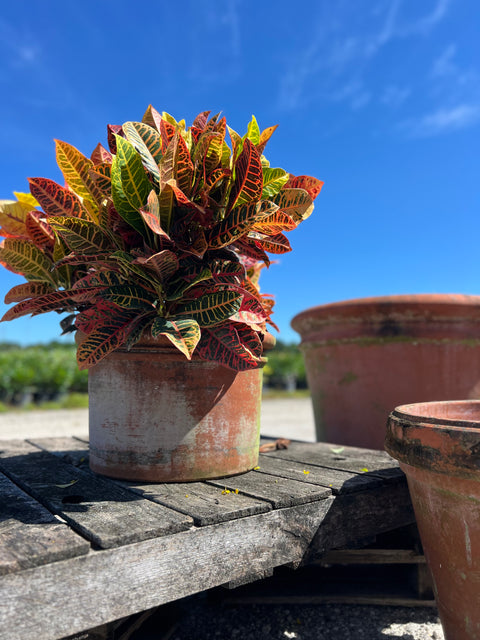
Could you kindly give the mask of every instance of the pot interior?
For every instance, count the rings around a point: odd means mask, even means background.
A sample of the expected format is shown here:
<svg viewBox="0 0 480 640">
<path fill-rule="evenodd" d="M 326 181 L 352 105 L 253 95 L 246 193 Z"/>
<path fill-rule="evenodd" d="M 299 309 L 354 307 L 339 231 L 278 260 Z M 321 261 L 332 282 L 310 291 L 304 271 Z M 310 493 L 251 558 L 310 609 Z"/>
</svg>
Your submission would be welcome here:
<svg viewBox="0 0 480 640">
<path fill-rule="evenodd" d="M 460 401 L 445 401 L 408 404 L 400 406 L 395 409 L 396 414 L 411 420 L 423 422 L 426 421 L 439 422 L 443 423 L 446 427 L 454 427 L 466 422 L 473 423 L 471 426 L 478 426 L 480 422 L 480 400 L 462 400 Z"/>
</svg>

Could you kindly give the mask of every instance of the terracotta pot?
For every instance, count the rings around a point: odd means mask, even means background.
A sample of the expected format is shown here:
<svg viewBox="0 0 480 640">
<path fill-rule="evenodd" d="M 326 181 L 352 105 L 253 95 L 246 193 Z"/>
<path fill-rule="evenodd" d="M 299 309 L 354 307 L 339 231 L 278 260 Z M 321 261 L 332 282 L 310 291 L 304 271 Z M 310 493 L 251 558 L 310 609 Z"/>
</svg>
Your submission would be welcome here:
<svg viewBox="0 0 480 640">
<path fill-rule="evenodd" d="M 218 364 L 194 358 L 190 362 L 166 340 L 154 341 L 150 339 L 139 343 L 129 351 L 118 350 L 107 356 L 89 371 L 89 409 L 90 465 L 93 471 L 112 477 L 151 482 L 180 482 L 217 478 L 244 472 L 253 468 L 258 463 L 262 369 L 251 370 L 237 373 Z"/>
<path fill-rule="evenodd" d="M 314 307 L 299 314 L 292 321 L 292 327 L 301 334 L 301 345 L 306 365 L 308 383 L 311 391 L 318 440 L 382 450 L 387 417 L 392 408 L 401 404 L 425 401 L 476 398 L 480 397 L 480 296 L 432 294 L 428 295 L 407 295 L 360 299 Z"/>
<path fill-rule="evenodd" d="M 426 559 L 433 576 L 435 595 L 446 640 L 480 640 L 480 401 L 456 401 L 413 404 L 397 407 L 389 417 L 385 445 L 386 450 L 399 461 L 400 466 L 406 474 Z"/>
</svg>

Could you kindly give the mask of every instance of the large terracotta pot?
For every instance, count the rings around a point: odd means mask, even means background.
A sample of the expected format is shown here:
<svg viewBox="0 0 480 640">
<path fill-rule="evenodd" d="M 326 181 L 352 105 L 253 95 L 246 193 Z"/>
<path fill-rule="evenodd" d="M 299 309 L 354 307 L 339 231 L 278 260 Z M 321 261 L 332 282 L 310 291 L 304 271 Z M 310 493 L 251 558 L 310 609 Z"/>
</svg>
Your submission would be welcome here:
<svg viewBox="0 0 480 640">
<path fill-rule="evenodd" d="M 216 363 L 204 361 L 195 357 L 190 362 L 166 340 L 154 341 L 150 339 L 139 343 L 129 351 L 116 350 L 89 370 L 89 416 L 90 466 L 94 471 L 111 477 L 152 482 L 180 482 L 222 477 L 247 471 L 256 466 L 258 459 L 262 378 L 262 369 L 234 372 Z"/>
<path fill-rule="evenodd" d="M 480 398 L 480 296 L 432 294 L 428 295 L 405 295 L 359 299 L 318 306 L 302 312 L 292 320 L 292 327 L 301 334 L 301 345 L 306 365 L 308 382 L 311 392 L 318 440 L 382 450 L 387 417 L 392 408 L 401 404 L 425 401 Z"/>
<path fill-rule="evenodd" d="M 397 407 L 389 417 L 385 445 L 386 450 L 397 459 L 406 474 L 426 559 L 433 576 L 435 595 L 446 640 L 480 640 L 480 401 L 456 401 L 413 404 Z"/>
</svg>

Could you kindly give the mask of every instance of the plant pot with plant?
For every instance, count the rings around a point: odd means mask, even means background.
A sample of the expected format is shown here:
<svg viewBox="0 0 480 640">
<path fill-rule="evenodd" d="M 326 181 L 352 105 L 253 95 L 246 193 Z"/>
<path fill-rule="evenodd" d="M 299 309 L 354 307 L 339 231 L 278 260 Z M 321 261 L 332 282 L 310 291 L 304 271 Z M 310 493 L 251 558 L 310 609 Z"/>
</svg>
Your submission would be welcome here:
<svg viewBox="0 0 480 640">
<path fill-rule="evenodd" d="M 280 254 L 291 250 L 285 232 L 293 229 L 310 215 L 322 182 L 307 176 L 296 177 L 279 168 L 272 168 L 262 153 L 276 126 L 261 131 L 253 117 L 243 138 L 227 126 L 226 119 L 203 111 L 189 127 L 150 106 L 141 121 L 108 126 L 108 149 L 99 143 L 89 159 L 68 143 L 56 141 L 56 159 L 66 181 L 65 188 L 46 178 L 29 178 L 30 194 L 17 193 L 15 201 L 2 201 L 0 208 L 0 235 L 6 236 L 0 247 L 0 263 L 28 280 L 6 294 L 5 301 L 15 303 L 2 320 L 54 310 L 68 315 L 60 322 L 64 332 L 76 331 L 78 366 L 89 369 L 90 464 L 93 470 L 114 477 L 155 481 L 181 481 L 226 476 L 253 468 L 258 458 L 260 393 L 264 351 L 274 340 L 267 331 L 273 309 L 273 298 L 260 293 L 258 282 L 261 268 L 270 264 L 269 253 Z"/>
<path fill-rule="evenodd" d="M 417 403 L 397 407 L 391 414 L 388 420 L 385 448 L 399 463 L 406 475 L 426 559 L 433 577 L 435 595 L 446 640 L 480 640 L 480 610 L 479 606 L 480 580 L 480 400 Z"/>
</svg>

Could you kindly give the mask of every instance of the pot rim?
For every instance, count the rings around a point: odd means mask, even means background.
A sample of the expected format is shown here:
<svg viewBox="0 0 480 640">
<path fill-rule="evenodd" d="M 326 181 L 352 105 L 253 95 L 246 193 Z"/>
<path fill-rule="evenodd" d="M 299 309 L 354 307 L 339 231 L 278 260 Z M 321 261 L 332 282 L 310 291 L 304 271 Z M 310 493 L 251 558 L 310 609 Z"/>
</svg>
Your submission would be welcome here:
<svg viewBox="0 0 480 640">
<path fill-rule="evenodd" d="M 422 402 L 406 404 L 398 406 L 391 412 L 390 416 L 406 421 L 417 426 L 423 426 L 427 428 L 434 426 L 437 429 L 446 431 L 451 430 L 455 431 L 467 428 L 470 432 L 474 432 L 480 434 L 480 400 L 471 400 L 434 401 Z M 478 415 L 477 419 L 470 419 L 463 417 L 451 417 L 431 415 L 434 410 L 452 408 L 451 414 L 458 410 L 463 413 L 469 408 L 477 411 Z"/>
<path fill-rule="evenodd" d="M 436 309 L 445 306 L 457 306 L 461 308 L 480 308 L 480 295 L 453 293 L 419 293 L 417 294 L 401 294 L 354 298 L 327 303 L 310 307 L 301 311 L 292 318 L 292 325 L 303 318 L 313 314 L 345 316 L 353 314 L 358 310 L 364 310 L 364 314 L 371 309 L 375 309 L 379 312 L 386 312 L 392 307 L 408 307 L 431 306 Z"/>
<path fill-rule="evenodd" d="M 458 400 L 456 401 L 438 401 L 401 405 L 393 410 L 388 418 L 385 445 L 386 451 L 399 462 L 428 471 L 459 477 L 480 482 L 480 400 Z M 476 419 L 468 419 L 468 412 L 474 412 Z M 429 415 L 429 411 L 437 415 Z M 449 408 L 451 415 L 447 416 Z"/>
</svg>

